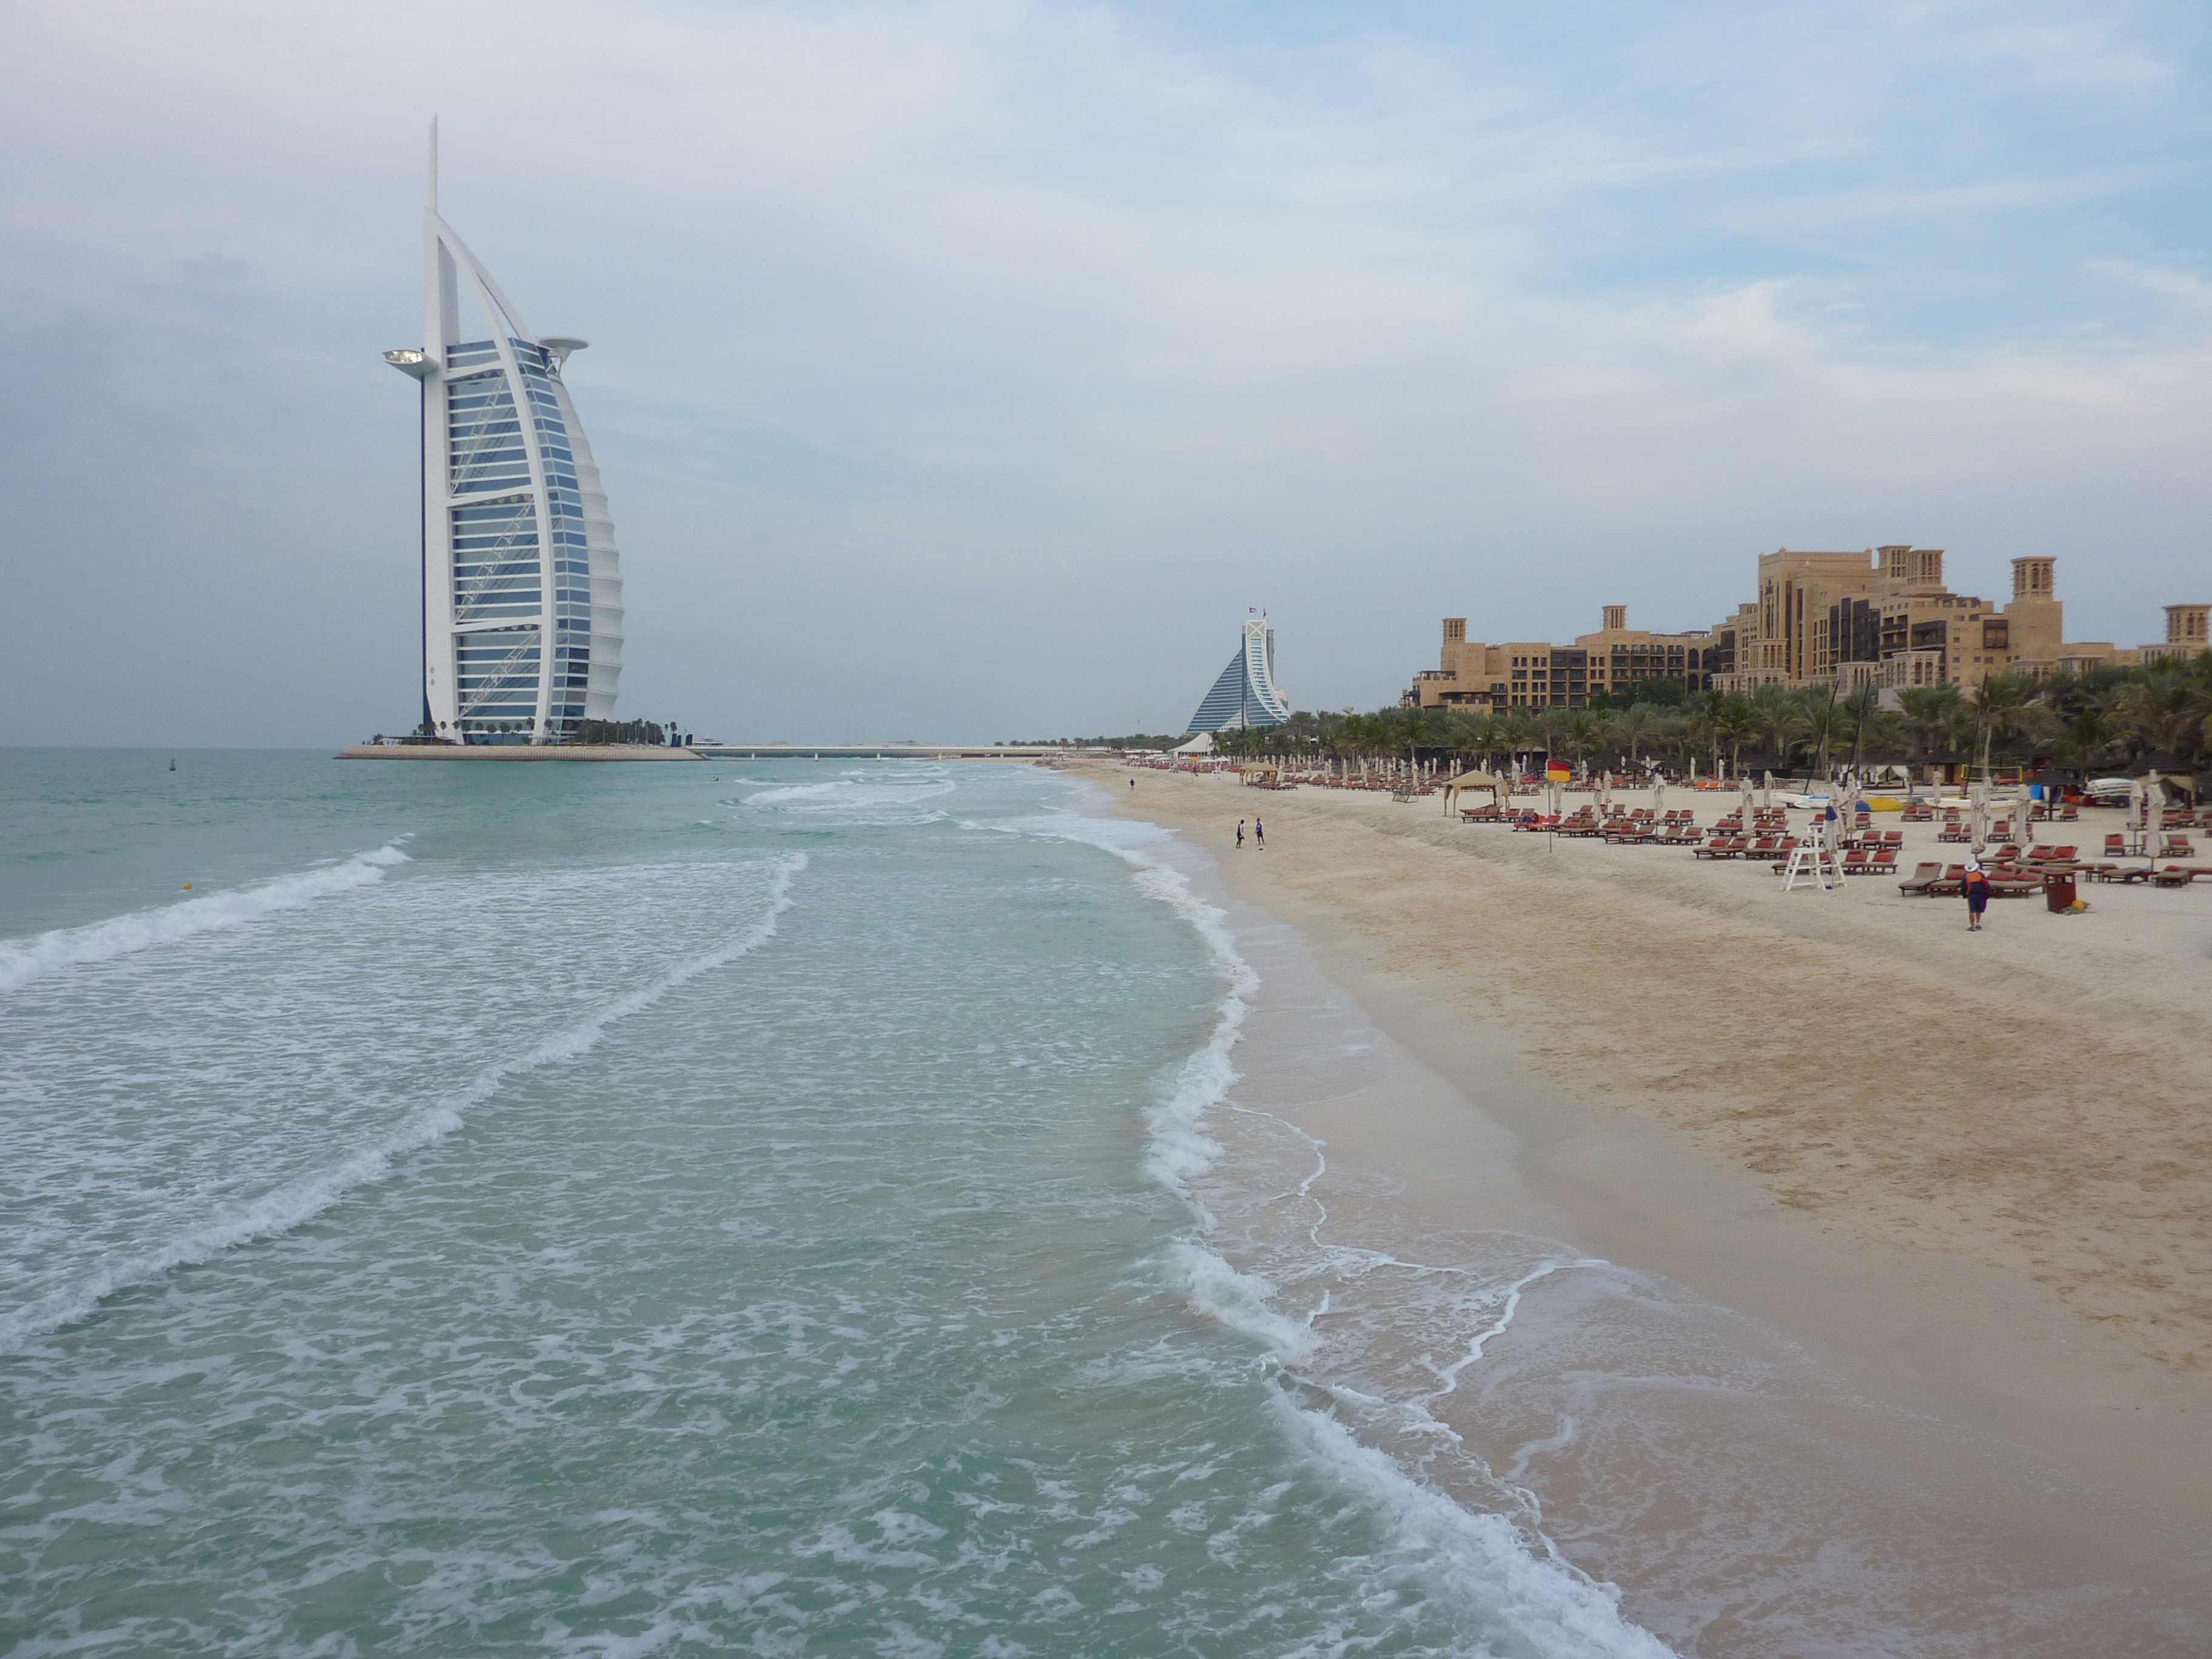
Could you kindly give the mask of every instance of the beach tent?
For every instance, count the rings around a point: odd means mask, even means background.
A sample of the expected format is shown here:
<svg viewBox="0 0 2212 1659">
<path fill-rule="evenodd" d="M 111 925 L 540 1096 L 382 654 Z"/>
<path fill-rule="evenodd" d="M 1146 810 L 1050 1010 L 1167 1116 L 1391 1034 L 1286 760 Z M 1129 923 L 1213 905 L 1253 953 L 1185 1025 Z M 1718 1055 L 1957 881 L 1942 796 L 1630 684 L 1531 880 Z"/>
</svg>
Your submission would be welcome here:
<svg viewBox="0 0 2212 1659">
<path fill-rule="evenodd" d="M 1507 805 L 1510 786 L 1506 779 L 1480 769 L 1474 769 L 1455 776 L 1443 785 L 1444 809 L 1447 816 L 1454 810 L 1458 794 L 1465 789 L 1487 789 L 1492 792 L 1494 799 L 1501 811 Z"/>
<path fill-rule="evenodd" d="M 1198 733 L 1188 742 L 1170 752 L 1176 754 L 1188 754 L 1195 755 L 1210 754 L 1212 750 L 1212 734 L 1209 732 L 1202 732 Z"/>
</svg>

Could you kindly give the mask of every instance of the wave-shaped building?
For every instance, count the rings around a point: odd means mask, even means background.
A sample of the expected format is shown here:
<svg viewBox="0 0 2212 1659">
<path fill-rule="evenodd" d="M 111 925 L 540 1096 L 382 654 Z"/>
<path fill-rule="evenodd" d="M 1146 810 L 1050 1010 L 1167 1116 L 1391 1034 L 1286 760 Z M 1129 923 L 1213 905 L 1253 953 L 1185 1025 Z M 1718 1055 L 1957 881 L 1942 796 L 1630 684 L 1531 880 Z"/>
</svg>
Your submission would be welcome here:
<svg viewBox="0 0 2212 1659">
<path fill-rule="evenodd" d="M 545 742 L 571 736 L 581 720 L 612 718 L 621 665 L 623 617 L 618 554 L 598 469 L 561 373 L 567 358 L 588 343 L 573 337 L 535 335 L 492 276 L 439 214 L 434 127 L 427 214 L 424 346 L 383 354 L 422 385 L 423 732 L 464 744 Z"/>
<path fill-rule="evenodd" d="M 1204 697 L 1186 729 L 1192 734 L 1279 725 L 1289 719 L 1288 705 L 1273 682 L 1273 632 L 1265 618 L 1253 618 L 1243 623 L 1239 648 Z"/>
</svg>

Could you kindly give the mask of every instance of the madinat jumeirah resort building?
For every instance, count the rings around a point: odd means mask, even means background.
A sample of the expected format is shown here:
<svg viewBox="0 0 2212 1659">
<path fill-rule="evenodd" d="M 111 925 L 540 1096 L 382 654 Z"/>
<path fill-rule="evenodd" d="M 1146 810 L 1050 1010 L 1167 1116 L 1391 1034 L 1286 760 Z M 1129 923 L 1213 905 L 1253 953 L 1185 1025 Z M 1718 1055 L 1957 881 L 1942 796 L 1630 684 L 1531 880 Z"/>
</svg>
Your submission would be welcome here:
<svg viewBox="0 0 2212 1659">
<path fill-rule="evenodd" d="M 2165 641 L 2124 648 L 2108 642 L 2067 642 L 2051 556 L 2013 558 L 2013 597 L 2004 605 L 1950 591 L 1944 582 L 1944 550 L 1895 544 L 1854 552 L 1777 550 L 1758 556 L 1758 597 L 1709 628 L 1662 634 L 1627 628 L 1625 606 L 1605 605 L 1601 629 L 1567 643 L 1470 639 L 1466 617 L 1444 618 L 1439 667 L 1419 672 L 1401 702 L 1423 708 L 1456 707 L 1480 712 L 1588 706 L 1589 700 L 1653 679 L 1672 680 L 1689 690 L 1751 691 L 1763 685 L 1832 687 L 1840 696 L 1869 684 L 1889 695 L 1917 686 L 1955 685 L 1970 693 L 1992 675 L 2019 672 L 2038 679 L 2106 665 L 2134 665 L 2206 651 L 2212 604 L 2166 605 Z"/>
<path fill-rule="evenodd" d="M 1289 718 L 1287 703 L 1273 680 L 1273 630 L 1264 617 L 1255 617 L 1243 623 L 1238 649 L 1206 695 L 1185 729 L 1188 733 L 1208 733 L 1280 725 Z"/>
<path fill-rule="evenodd" d="M 583 339 L 537 334 L 437 210 L 434 135 L 426 231 L 425 345 L 386 352 L 386 359 L 421 383 L 422 428 L 423 734 L 462 744 L 525 744 L 566 738 L 581 720 L 612 718 L 621 663 L 623 609 L 617 550 L 598 471 L 561 371 Z"/>
</svg>

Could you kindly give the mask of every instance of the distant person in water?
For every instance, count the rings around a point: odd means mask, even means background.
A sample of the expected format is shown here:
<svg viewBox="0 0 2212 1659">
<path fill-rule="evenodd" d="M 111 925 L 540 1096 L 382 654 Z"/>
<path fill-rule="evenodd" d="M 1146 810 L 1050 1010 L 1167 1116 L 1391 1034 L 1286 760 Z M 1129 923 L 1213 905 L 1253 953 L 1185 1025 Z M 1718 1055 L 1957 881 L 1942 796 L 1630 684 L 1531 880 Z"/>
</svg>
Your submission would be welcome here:
<svg viewBox="0 0 2212 1659">
<path fill-rule="evenodd" d="M 1236 834 L 1236 849 L 1241 850 L 1245 840 L 1245 822 L 1240 818 L 1237 826 Z"/>
<path fill-rule="evenodd" d="M 1969 931 L 1980 931 L 1991 890 L 1989 878 L 1978 859 L 1969 859 L 1960 886 L 1969 910 Z"/>
<path fill-rule="evenodd" d="M 1262 823 L 1256 816 L 1253 821 L 1253 828 L 1255 848 L 1259 850 L 1264 850 L 1264 827 Z"/>
</svg>

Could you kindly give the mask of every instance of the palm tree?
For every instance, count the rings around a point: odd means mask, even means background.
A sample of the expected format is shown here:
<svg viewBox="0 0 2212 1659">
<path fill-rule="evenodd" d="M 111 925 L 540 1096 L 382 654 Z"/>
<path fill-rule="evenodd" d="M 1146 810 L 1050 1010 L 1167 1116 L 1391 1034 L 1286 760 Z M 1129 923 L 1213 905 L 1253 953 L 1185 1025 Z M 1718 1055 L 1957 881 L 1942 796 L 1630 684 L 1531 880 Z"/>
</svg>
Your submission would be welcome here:
<svg viewBox="0 0 2212 1659">
<path fill-rule="evenodd" d="M 1879 708 L 1880 690 L 1869 682 L 1856 687 L 1844 700 L 1844 706 L 1849 717 L 1852 746 L 1851 770 L 1855 776 L 1861 773 L 1866 737 Z"/>
<path fill-rule="evenodd" d="M 1757 735 L 1758 728 L 1751 702 L 1739 695 L 1730 695 L 1716 714 L 1714 726 L 1716 746 L 1723 741 L 1729 745 L 1731 775 L 1741 776 L 1741 753 L 1744 743 Z"/>
<path fill-rule="evenodd" d="M 1995 675 L 1984 681 L 1974 701 L 1975 717 L 1980 737 L 1980 765 L 1984 782 L 1990 781 L 1991 745 L 2002 733 L 2008 740 L 2026 725 L 2025 711 L 2037 695 L 2034 683 L 2025 675 Z"/>
<path fill-rule="evenodd" d="M 1603 727 L 1605 745 L 1632 763 L 1656 742 L 1662 730 L 1657 709 L 1651 704 L 1638 703 L 1605 717 Z"/>
<path fill-rule="evenodd" d="M 2212 738 L 2212 673 L 2202 657 L 2191 664 L 2158 663 L 2142 670 L 2112 697 L 2108 708 L 2136 757 L 2153 751 L 2170 752 L 2178 761 L 2202 752 Z"/>
<path fill-rule="evenodd" d="M 1909 688 L 1901 693 L 1902 724 L 1918 758 L 1924 762 L 1937 749 L 1946 747 L 1954 739 L 1960 709 L 1957 688 L 1950 684 Z"/>
<path fill-rule="evenodd" d="M 1493 738 L 1511 760 L 1516 775 L 1522 768 L 1522 761 L 1536 739 L 1538 728 L 1526 713 L 1511 711 L 1493 717 L 1492 723 Z"/>
<path fill-rule="evenodd" d="M 1818 774 L 1821 778 L 1828 777 L 1831 744 L 1843 736 L 1848 728 L 1849 718 L 1847 708 L 1835 700 L 1832 690 L 1827 696 L 1808 700 L 1802 710 L 1804 736 L 1816 744 Z"/>
<path fill-rule="evenodd" d="M 1796 739 L 1810 725 L 1804 708 L 1797 698 L 1781 687 L 1761 686 L 1753 699 L 1753 729 L 1771 744 L 1778 764 L 1786 766 Z"/>
<path fill-rule="evenodd" d="M 1597 720 L 1586 711 L 1574 710 L 1566 713 L 1558 729 L 1558 742 L 1571 760 L 1585 761 L 1599 746 L 1600 732 Z"/>
<path fill-rule="evenodd" d="M 2117 726 L 2100 708 L 2086 705 L 2070 720 L 2064 720 L 2056 710 L 2039 705 L 2027 711 L 2032 718 L 2040 716 L 2039 722 L 2052 757 L 2066 768 L 2086 773 L 2094 768 L 2118 736 Z"/>
</svg>

